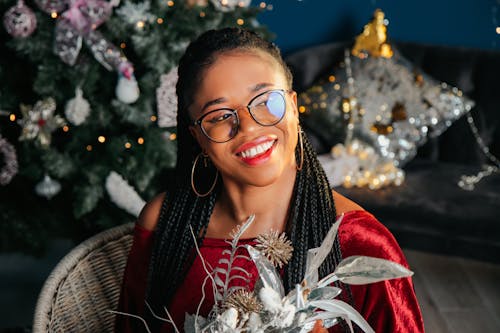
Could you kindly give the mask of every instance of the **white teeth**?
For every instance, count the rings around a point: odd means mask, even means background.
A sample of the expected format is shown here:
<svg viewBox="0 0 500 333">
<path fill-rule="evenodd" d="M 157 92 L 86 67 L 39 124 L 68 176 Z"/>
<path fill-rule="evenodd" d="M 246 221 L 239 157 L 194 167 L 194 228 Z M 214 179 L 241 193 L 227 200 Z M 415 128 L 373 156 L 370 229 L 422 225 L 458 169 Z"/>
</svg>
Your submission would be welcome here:
<svg viewBox="0 0 500 333">
<path fill-rule="evenodd" d="M 274 141 L 269 141 L 249 149 L 241 152 L 241 156 L 244 158 L 252 158 L 265 152 L 269 149 L 271 148 L 274 143 Z"/>
</svg>

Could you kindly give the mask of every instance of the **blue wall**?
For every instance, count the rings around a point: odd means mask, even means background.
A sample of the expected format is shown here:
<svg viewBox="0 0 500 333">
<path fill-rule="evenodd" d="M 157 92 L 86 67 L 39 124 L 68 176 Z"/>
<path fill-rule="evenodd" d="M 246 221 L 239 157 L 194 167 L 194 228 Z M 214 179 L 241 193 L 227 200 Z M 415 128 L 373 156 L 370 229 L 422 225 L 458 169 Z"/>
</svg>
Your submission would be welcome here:
<svg viewBox="0 0 500 333">
<path fill-rule="evenodd" d="M 390 40 L 409 41 L 431 44 L 469 47 L 487 49 L 500 49 L 500 35 L 496 33 L 496 27 L 500 25 L 500 0 L 266 0 L 266 4 L 273 4 L 273 10 L 262 12 L 258 20 L 278 36 L 275 41 L 285 54 L 289 53 L 302 48 L 327 42 L 350 40 L 362 31 L 363 26 L 370 20 L 375 9 L 380 8 L 384 11 L 389 22 L 388 30 Z M 252 5 L 259 5 L 261 0 L 252 0 Z"/>
</svg>

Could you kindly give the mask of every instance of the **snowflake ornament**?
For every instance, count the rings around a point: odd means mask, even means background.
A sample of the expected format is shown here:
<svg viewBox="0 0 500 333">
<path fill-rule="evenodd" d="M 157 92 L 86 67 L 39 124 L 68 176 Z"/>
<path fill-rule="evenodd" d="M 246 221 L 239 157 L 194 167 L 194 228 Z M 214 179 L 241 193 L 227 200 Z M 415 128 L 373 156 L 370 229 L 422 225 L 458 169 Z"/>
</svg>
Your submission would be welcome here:
<svg viewBox="0 0 500 333">
<path fill-rule="evenodd" d="M 29 140 L 38 140 L 41 146 L 45 148 L 49 146 L 51 142 L 53 132 L 59 128 L 61 128 L 66 125 L 66 121 L 60 115 L 54 115 L 56 108 L 56 104 L 54 98 L 49 98 L 37 102 L 34 107 L 25 105 L 21 105 L 21 112 L 24 116 L 17 123 L 22 126 L 22 133 L 19 139 L 20 141 Z"/>
</svg>

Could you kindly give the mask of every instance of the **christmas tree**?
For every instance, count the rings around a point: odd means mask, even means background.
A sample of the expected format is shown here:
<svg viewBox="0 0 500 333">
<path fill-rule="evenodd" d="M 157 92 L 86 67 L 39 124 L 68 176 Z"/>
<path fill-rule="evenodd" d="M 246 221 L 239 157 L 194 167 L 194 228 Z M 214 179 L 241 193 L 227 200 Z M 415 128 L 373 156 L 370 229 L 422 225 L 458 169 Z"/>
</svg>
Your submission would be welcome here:
<svg viewBox="0 0 500 333">
<path fill-rule="evenodd" d="M 204 31 L 225 26 L 242 26 L 270 37 L 265 28 L 258 25 L 256 15 L 266 7 L 263 2 L 259 8 L 249 7 L 250 1 L 218 0 L 132 1 L 72 0 L 44 0 L 26 1 L 0 0 L 0 9 L 4 16 L 4 28 L 1 33 L 0 92 L 0 251 L 21 250 L 38 253 L 51 237 L 62 236 L 80 240 L 100 230 L 133 220 L 145 201 L 163 190 L 168 180 L 168 170 L 175 165 L 176 147 L 175 124 L 169 116 L 176 105 L 174 92 L 177 62 L 190 41 Z"/>
</svg>

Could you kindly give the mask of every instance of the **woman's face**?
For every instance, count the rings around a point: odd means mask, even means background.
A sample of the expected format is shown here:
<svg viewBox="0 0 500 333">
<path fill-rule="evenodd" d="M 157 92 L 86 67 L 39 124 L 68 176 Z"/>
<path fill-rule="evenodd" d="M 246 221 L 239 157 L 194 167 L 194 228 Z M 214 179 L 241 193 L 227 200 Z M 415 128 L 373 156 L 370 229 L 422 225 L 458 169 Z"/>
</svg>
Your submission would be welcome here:
<svg viewBox="0 0 500 333">
<path fill-rule="evenodd" d="M 222 143 L 213 142 L 206 137 L 199 126 L 194 126 L 190 128 L 204 152 L 208 154 L 210 158 L 221 174 L 226 185 L 231 182 L 238 186 L 266 186 L 272 184 L 283 175 L 295 173 L 295 149 L 298 138 L 298 117 L 296 97 L 296 92 L 287 92 L 288 86 L 285 76 L 281 67 L 271 56 L 261 51 L 237 51 L 225 52 L 218 56 L 215 62 L 206 69 L 202 75 L 202 80 L 189 109 L 191 118 L 196 120 L 211 111 L 222 108 L 238 109 L 239 127 L 236 135 L 229 141 Z M 262 126 L 253 119 L 246 107 L 254 97 L 272 89 L 285 89 L 286 112 L 282 120 L 274 126 Z"/>
</svg>

